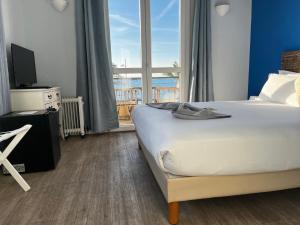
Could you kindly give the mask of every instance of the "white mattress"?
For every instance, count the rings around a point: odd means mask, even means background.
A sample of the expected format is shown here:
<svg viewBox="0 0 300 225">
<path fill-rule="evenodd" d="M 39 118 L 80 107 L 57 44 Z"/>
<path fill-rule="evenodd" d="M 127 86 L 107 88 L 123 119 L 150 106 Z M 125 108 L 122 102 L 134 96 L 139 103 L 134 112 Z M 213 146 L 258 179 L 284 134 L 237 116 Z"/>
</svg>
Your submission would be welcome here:
<svg viewBox="0 0 300 225">
<path fill-rule="evenodd" d="M 153 155 L 161 169 L 174 175 L 184 176 L 229 175 L 281 171 L 300 168 L 300 108 L 289 106 L 258 101 L 241 101 L 239 102 L 225 102 L 193 103 L 193 105 L 200 107 L 211 107 L 217 109 L 218 112 L 232 115 L 233 118 L 208 120 L 182 120 L 173 118 L 169 111 L 156 109 L 143 105 L 136 107 L 133 114 L 133 120 L 138 134 L 148 151 Z"/>
</svg>

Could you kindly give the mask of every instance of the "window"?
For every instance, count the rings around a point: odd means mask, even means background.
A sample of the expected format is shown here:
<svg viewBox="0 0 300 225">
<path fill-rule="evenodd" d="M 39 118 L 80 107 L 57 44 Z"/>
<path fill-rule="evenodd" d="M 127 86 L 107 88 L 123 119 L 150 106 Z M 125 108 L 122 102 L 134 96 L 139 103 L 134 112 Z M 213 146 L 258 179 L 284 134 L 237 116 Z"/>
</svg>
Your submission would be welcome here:
<svg viewBox="0 0 300 225">
<path fill-rule="evenodd" d="M 109 9 L 110 29 L 112 56 L 112 61 L 115 68 L 141 68 L 141 43 L 140 36 L 141 30 L 140 19 L 139 0 L 128 0 L 124 1 L 116 0 L 109 0 Z"/>
<path fill-rule="evenodd" d="M 158 0 L 154 1 L 150 1 L 151 5 L 151 42 L 152 46 L 151 50 L 152 54 L 152 67 L 174 67 L 175 64 L 178 68 L 179 63 L 180 41 L 179 5 L 179 0 Z"/>
<path fill-rule="evenodd" d="M 109 0 L 109 8 L 110 28 L 114 83 L 118 107 L 118 113 L 121 124 L 130 124 L 130 115 L 133 108 L 137 104 L 152 102 L 175 102 L 180 100 L 180 80 L 183 73 L 180 59 L 182 46 L 181 41 L 181 16 L 180 9 L 182 0 L 128 0 L 124 1 L 116 0 Z"/>
</svg>

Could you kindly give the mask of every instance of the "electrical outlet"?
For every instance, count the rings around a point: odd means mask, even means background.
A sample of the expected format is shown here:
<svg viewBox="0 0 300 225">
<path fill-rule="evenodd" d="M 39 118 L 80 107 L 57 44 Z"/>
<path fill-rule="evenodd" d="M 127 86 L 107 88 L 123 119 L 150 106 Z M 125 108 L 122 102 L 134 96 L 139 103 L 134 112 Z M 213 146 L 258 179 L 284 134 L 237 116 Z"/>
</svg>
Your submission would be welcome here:
<svg viewBox="0 0 300 225">
<path fill-rule="evenodd" d="M 25 171 L 25 164 L 14 164 L 13 167 L 20 173 L 24 173 Z M 10 174 L 7 169 L 3 166 L 2 165 L 2 170 L 4 175 L 8 175 Z"/>
</svg>

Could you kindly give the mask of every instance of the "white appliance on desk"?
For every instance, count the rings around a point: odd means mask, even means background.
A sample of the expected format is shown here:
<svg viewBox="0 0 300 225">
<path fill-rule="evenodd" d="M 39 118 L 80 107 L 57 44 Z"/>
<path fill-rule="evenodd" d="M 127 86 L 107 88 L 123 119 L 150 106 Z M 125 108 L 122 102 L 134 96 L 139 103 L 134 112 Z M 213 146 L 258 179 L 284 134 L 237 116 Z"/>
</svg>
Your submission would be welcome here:
<svg viewBox="0 0 300 225">
<path fill-rule="evenodd" d="M 10 91 L 11 101 L 12 111 L 22 111 L 41 110 L 45 110 L 53 108 L 54 109 L 59 110 L 61 107 L 61 95 L 60 88 L 58 87 L 53 87 L 51 88 L 43 88 L 21 89 L 11 89 Z"/>
<path fill-rule="evenodd" d="M 11 102 L 12 112 L 21 111 L 26 111 L 43 110 L 56 109 L 59 113 L 59 124 L 61 137 L 64 138 L 64 134 L 62 125 L 61 100 L 61 94 L 60 87 L 54 87 L 50 88 L 37 88 L 27 89 L 29 88 L 23 89 L 10 89 Z"/>
</svg>

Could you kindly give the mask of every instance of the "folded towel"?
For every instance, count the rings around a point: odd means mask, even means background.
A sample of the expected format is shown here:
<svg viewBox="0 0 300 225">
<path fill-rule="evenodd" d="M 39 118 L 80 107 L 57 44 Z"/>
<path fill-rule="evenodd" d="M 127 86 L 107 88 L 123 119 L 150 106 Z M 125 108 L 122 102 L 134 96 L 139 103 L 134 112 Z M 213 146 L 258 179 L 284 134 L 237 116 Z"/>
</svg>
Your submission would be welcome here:
<svg viewBox="0 0 300 225">
<path fill-rule="evenodd" d="M 231 115 L 216 113 L 214 108 L 201 108 L 195 107 L 187 103 L 171 103 L 167 102 L 169 103 L 151 103 L 147 104 L 148 106 L 159 109 L 166 110 L 170 110 L 172 111 L 172 115 L 177 118 L 187 120 L 203 120 L 214 119 L 229 118 L 232 116 Z"/>
</svg>

